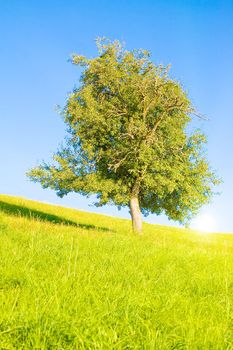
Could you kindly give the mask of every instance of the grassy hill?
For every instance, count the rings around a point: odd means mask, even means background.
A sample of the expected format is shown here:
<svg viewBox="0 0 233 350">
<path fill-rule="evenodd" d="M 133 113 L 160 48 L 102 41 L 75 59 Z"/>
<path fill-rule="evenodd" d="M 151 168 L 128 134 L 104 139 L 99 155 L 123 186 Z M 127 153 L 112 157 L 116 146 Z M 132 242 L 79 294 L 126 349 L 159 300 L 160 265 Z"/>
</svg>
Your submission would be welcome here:
<svg viewBox="0 0 233 350">
<path fill-rule="evenodd" d="M 134 236 L 131 232 L 131 223 L 127 220 L 113 218 L 35 202 L 20 198 L 0 195 L 0 349 L 169 349 L 233 349 L 233 236 L 220 234 L 203 235 L 187 230 L 144 224 L 144 237 Z"/>
</svg>

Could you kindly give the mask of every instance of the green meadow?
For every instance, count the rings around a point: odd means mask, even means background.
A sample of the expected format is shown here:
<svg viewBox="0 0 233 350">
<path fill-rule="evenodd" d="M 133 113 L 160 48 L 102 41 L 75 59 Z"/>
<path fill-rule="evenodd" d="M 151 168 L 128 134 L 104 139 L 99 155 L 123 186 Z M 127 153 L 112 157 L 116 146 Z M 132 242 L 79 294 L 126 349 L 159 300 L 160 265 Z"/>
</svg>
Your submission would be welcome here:
<svg viewBox="0 0 233 350">
<path fill-rule="evenodd" d="M 0 195 L 0 349 L 164 349 L 220 349 L 233 349 L 233 236 L 225 234 L 202 234 L 188 230 L 148 224 L 144 224 L 144 235 L 140 237 L 132 234 L 130 221 L 40 203 L 17 197 Z"/>
</svg>

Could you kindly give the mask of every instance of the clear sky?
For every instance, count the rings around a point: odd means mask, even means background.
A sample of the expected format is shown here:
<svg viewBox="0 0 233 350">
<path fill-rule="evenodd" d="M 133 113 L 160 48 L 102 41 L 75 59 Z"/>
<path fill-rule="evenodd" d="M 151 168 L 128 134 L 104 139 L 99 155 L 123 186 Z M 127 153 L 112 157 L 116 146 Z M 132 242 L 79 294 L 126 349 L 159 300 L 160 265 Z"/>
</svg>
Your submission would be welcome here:
<svg viewBox="0 0 233 350">
<path fill-rule="evenodd" d="M 110 206 L 97 209 L 90 205 L 93 201 L 73 193 L 60 200 L 51 190 L 42 190 L 38 184 L 30 183 L 24 174 L 28 169 L 36 165 L 42 160 L 49 160 L 52 153 L 62 141 L 65 134 L 65 126 L 54 108 L 58 104 L 63 106 L 67 95 L 78 81 L 80 70 L 66 61 L 70 54 L 74 52 L 92 57 L 96 55 L 94 39 L 99 36 L 103 36 L 124 41 L 128 49 L 142 48 L 150 50 L 155 63 L 172 64 L 171 75 L 180 81 L 198 110 L 209 117 L 211 121 L 205 122 L 195 119 L 192 127 L 202 127 L 208 138 L 208 157 L 212 166 L 222 178 L 224 182 L 218 189 L 222 194 L 214 197 L 211 204 L 203 208 L 202 215 L 215 221 L 214 230 L 233 232 L 233 135 L 233 0 L 192 1 L 134 0 L 122 1 L 96 0 L 88 1 L 56 0 L 12 1 L 0 1 L 0 167 L 0 193 L 10 194 L 87 210 L 129 217 L 128 210 L 119 211 Z M 145 219 L 153 223 L 174 224 L 162 216 L 158 217 L 154 215 Z"/>
</svg>

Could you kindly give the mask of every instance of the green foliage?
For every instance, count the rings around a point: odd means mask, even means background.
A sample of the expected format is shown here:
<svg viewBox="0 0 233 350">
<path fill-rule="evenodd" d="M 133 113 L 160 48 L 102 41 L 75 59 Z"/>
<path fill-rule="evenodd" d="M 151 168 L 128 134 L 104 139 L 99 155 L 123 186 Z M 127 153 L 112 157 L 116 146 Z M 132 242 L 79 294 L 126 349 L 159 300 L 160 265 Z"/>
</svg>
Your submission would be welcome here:
<svg viewBox="0 0 233 350">
<path fill-rule="evenodd" d="M 66 145 L 54 155 L 55 165 L 43 164 L 27 173 L 31 179 L 53 189 L 61 196 L 73 191 L 84 195 L 97 194 L 99 205 L 113 203 L 120 207 L 128 205 L 132 195 L 138 196 L 143 215 L 164 212 L 169 218 L 183 222 L 188 221 L 204 203 L 208 202 L 212 193 L 212 185 L 218 183 L 203 154 L 204 136 L 199 130 L 189 136 L 185 129 L 191 118 L 190 115 L 195 112 L 186 94 L 178 83 L 167 76 L 169 67 L 155 66 L 150 59 L 150 54 L 145 50 L 126 51 L 118 41 L 112 42 L 101 38 L 97 43 L 99 55 L 91 60 L 79 55 L 73 55 L 72 62 L 84 68 L 79 85 L 68 98 L 64 111 L 64 120 L 68 127 L 69 135 Z"/>
<path fill-rule="evenodd" d="M 144 237 L 132 235 L 129 221 L 44 204 L 1 195 L 0 197 L 0 349 L 18 350 L 35 349 L 45 350 L 49 349 L 114 350 L 126 349 L 139 350 L 163 350 L 174 349 L 197 350 L 230 350 L 233 346 L 233 332 L 232 328 L 233 310 L 233 235 L 214 234 L 202 235 L 189 230 L 144 224 Z"/>
</svg>

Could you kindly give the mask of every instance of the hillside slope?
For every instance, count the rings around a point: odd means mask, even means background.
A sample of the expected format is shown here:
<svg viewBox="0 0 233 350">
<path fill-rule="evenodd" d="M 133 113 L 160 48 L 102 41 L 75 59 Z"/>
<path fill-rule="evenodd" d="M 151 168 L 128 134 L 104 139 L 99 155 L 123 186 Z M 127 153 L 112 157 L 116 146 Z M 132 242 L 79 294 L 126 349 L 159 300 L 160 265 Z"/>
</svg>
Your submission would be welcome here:
<svg viewBox="0 0 233 350">
<path fill-rule="evenodd" d="M 35 202 L 20 198 L 0 195 L 0 349 L 191 349 L 233 349 L 233 235 L 203 235 L 187 230 L 144 224 L 145 236 L 139 237 L 132 235 L 130 221 Z"/>
</svg>

